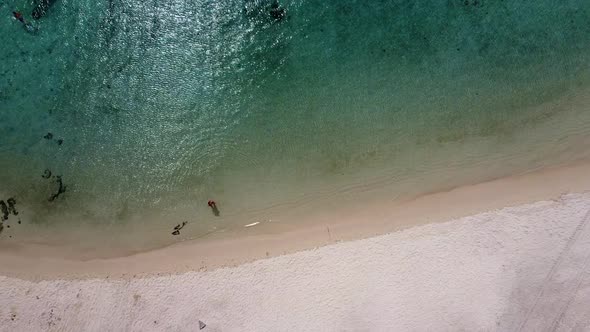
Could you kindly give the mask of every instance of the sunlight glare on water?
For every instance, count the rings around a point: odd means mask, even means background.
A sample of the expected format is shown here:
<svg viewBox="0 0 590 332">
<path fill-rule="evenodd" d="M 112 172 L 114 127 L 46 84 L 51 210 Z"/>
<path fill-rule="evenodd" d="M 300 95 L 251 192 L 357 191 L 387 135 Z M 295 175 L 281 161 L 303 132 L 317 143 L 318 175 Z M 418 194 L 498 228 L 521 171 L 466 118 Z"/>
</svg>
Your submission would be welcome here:
<svg viewBox="0 0 590 332">
<path fill-rule="evenodd" d="M 590 134 L 590 112 L 579 106 L 587 91 L 590 36 L 590 3 L 583 1 L 559 2 L 544 0 L 533 3 L 476 0 L 462 1 L 389 2 L 292 0 L 175 1 L 55 1 L 40 20 L 30 17 L 35 5 L 9 0 L 0 4 L 2 18 L 0 40 L 5 47 L 0 48 L 0 135 L 1 198 L 16 197 L 29 224 L 48 230 L 57 226 L 81 228 L 92 225 L 107 231 L 123 224 L 142 225 L 133 229 L 166 229 L 164 242 L 170 242 L 168 227 L 183 220 L 192 220 L 186 237 L 198 237 L 207 232 L 252 222 L 239 219 L 242 215 L 271 217 L 267 209 L 277 206 L 305 208 L 306 198 L 321 199 L 364 188 L 391 186 L 391 198 L 407 197 L 584 158 L 588 152 L 578 144 Z M 10 12 L 20 10 L 39 30 L 29 34 Z M 213 216 L 205 202 L 213 197 L 223 206 L 221 219 Z M 58 190 L 57 176 L 61 176 L 66 191 L 53 202 L 47 200 Z M 47 169 L 53 174 L 47 179 L 42 176 Z"/>
</svg>

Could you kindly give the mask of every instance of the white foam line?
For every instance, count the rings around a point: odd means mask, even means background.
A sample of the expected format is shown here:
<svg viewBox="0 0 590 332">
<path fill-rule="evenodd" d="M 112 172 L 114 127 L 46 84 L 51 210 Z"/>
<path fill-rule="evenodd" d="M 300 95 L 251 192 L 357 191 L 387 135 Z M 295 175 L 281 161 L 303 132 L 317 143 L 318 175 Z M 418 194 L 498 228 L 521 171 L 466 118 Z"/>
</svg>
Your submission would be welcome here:
<svg viewBox="0 0 590 332">
<path fill-rule="evenodd" d="M 243 226 L 246 227 L 251 227 L 259 224 L 261 222 L 256 222 L 249 224 Z"/>
</svg>

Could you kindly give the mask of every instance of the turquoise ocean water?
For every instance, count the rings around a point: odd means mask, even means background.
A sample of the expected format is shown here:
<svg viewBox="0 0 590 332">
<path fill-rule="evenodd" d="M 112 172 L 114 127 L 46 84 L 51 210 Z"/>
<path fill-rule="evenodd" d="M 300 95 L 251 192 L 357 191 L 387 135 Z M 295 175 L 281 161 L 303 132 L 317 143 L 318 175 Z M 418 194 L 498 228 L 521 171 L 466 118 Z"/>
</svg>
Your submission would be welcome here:
<svg viewBox="0 0 590 332">
<path fill-rule="evenodd" d="M 26 234 L 35 234 L 35 241 L 63 241 L 57 229 L 96 230 L 115 233 L 122 239 L 135 234 L 154 236 L 136 247 L 164 244 L 279 216 L 287 209 L 306 209 L 310 202 L 384 188 L 393 200 L 585 158 L 590 154 L 584 143 L 590 135 L 590 114 L 584 101 L 590 86 L 590 2 L 581 0 L 521 2 L 503 0 L 349 1 L 284 0 L 276 4 L 272 1 L 100 0 L 55 0 L 39 20 L 30 17 L 36 2 L 7 0 L 0 1 L 0 199 L 15 198 L 23 223 L 5 228 L 0 241 L 31 241 Z M 12 10 L 20 10 L 38 31 L 30 34 L 12 16 Z M 207 199 L 216 199 L 222 215 L 215 217 L 207 207 Z M 190 221 L 179 237 L 170 235 L 173 226 L 185 220 Z M 58 175 L 66 192 L 49 201 L 59 189 Z M 134 231 L 120 235 L 122 224 Z"/>
</svg>

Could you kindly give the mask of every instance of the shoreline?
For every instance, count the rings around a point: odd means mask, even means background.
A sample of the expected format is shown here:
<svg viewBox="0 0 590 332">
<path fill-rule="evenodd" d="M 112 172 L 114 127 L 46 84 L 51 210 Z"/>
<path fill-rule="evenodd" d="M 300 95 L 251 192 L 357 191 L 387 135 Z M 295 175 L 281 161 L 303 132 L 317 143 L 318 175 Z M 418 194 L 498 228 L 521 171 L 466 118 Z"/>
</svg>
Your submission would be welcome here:
<svg viewBox="0 0 590 332">
<path fill-rule="evenodd" d="M 201 239 L 184 241 L 162 248 L 118 257 L 99 259 L 64 259 L 72 254 L 65 248 L 54 248 L 42 245 L 6 246 L 0 252 L 0 275 L 32 280 L 61 279 L 110 278 L 128 278 L 143 276 L 181 273 L 191 271 L 204 271 L 240 265 L 252 261 L 311 249 L 343 241 L 359 240 L 390 233 L 426 224 L 443 222 L 492 210 L 546 200 L 554 200 L 567 193 L 582 193 L 590 190 L 590 161 L 581 161 L 567 165 L 544 169 L 429 194 L 400 202 L 392 202 L 381 197 L 378 189 L 363 197 L 362 210 L 345 204 L 347 199 L 343 199 L 338 207 L 322 205 L 323 213 L 311 212 L 306 216 L 299 211 L 294 214 L 286 213 L 284 219 L 296 218 L 304 221 L 296 224 L 282 223 L 265 223 L 237 232 L 214 233 Z M 356 197 L 349 197 L 350 201 L 358 202 Z"/>
<path fill-rule="evenodd" d="M 520 205 L 440 223 L 430 224 L 370 238 L 336 244 L 213 271 L 193 271 L 181 274 L 124 279 L 97 278 L 86 280 L 55 280 L 35 282 L 0 276 L 0 302 L 2 306 L 0 331 L 59 330 L 70 329 L 99 331 L 112 330 L 163 331 L 207 325 L 207 331 L 270 331 L 287 330 L 310 331 L 392 331 L 440 330 L 533 331 L 548 329 L 559 331 L 590 329 L 590 313 L 587 308 L 590 286 L 588 267 L 590 243 L 590 193 L 564 195 L 559 200 Z"/>
</svg>

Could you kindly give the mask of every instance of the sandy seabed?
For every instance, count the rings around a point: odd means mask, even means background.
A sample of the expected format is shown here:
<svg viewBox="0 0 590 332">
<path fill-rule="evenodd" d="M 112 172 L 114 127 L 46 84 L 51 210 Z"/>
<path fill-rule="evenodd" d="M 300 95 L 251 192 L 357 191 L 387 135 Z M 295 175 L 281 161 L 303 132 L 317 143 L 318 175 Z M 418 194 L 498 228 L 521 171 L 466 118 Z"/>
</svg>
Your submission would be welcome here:
<svg viewBox="0 0 590 332">
<path fill-rule="evenodd" d="M 311 250 L 260 260 L 234 267 L 161 276 L 32 281 L 0 276 L 0 331 L 198 331 L 198 320 L 206 323 L 205 331 L 418 331 L 422 330 L 575 331 L 590 331 L 590 193 L 564 194 L 560 198 L 491 211 L 442 223 L 430 224 L 371 238 L 334 244 Z"/>
</svg>

